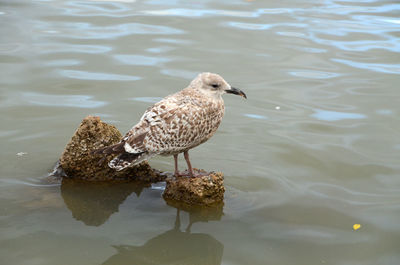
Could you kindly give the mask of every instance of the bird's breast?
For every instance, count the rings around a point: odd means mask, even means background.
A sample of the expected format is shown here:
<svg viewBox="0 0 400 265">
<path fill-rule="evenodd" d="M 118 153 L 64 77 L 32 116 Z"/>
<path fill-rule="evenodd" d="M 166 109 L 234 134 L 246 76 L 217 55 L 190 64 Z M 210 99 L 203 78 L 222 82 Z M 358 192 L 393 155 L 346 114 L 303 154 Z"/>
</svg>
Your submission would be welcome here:
<svg viewBox="0 0 400 265">
<path fill-rule="evenodd" d="M 187 132 L 190 137 L 189 139 L 194 146 L 198 145 L 206 141 L 211 137 L 212 137 L 217 130 L 222 120 L 224 113 L 224 107 L 223 103 L 221 104 L 211 102 L 202 108 L 193 118 L 191 122 L 191 129 Z"/>
</svg>

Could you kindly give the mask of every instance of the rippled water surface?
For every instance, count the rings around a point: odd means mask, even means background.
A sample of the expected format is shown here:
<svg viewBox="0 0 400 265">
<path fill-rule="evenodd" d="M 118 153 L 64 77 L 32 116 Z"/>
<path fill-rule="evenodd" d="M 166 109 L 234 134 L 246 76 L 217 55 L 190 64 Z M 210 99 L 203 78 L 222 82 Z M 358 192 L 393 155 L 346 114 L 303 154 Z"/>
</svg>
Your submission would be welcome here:
<svg viewBox="0 0 400 265">
<path fill-rule="evenodd" d="M 0 0 L 0 231 L 0 264 L 344 264 L 400 264 L 400 5 L 398 1 L 351 0 L 325 1 L 235 1 L 124 0 L 116 1 L 24 1 Z M 180 211 L 167 205 L 161 198 L 163 183 L 145 187 L 129 184 L 119 185 L 63 183 L 48 183 L 46 177 L 82 118 L 89 114 L 97 115 L 125 132 L 135 123 L 151 103 L 184 87 L 201 71 L 218 72 L 231 84 L 245 90 L 249 100 L 225 95 L 226 115 L 218 132 L 210 141 L 190 152 L 195 167 L 224 171 L 226 188 L 224 209 L 206 212 Z M 173 170 L 173 158 L 156 157 L 149 162 L 153 167 L 163 170 Z M 355 232 L 353 224 L 362 224 Z"/>
</svg>

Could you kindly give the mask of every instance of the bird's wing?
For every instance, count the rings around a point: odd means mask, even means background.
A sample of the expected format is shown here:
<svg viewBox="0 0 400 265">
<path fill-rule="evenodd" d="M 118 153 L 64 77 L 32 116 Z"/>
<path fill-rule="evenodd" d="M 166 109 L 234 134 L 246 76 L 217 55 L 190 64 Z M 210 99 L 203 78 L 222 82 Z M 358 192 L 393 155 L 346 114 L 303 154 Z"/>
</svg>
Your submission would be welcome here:
<svg viewBox="0 0 400 265">
<path fill-rule="evenodd" d="M 125 152 L 138 154 L 139 153 L 143 153 L 147 151 L 145 145 L 144 147 L 143 141 L 149 131 L 149 126 L 147 122 L 143 120 L 142 119 L 139 123 L 134 126 L 129 130 L 121 141 L 123 144 Z"/>
<path fill-rule="evenodd" d="M 127 133 L 124 137 L 121 142 L 123 142 L 125 151 L 129 153 L 140 153 L 148 151 L 145 139 L 147 139 L 147 135 L 151 135 L 151 128 L 160 124 L 164 121 L 162 120 L 173 115 L 173 110 L 177 108 L 177 104 L 169 96 L 156 103 L 152 106 L 147 109 L 141 118 L 139 123 L 132 127 Z"/>
<path fill-rule="evenodd" d="M 147 151 L 143 143 L 144 139 L 149 130 L 148 124 L 144 121 L 140 121 L 140 122 L 130 129 L 119 143 L 94 150 L 92 153 L 95 154 L 103 154 L 107 155 L 112 154 L 116 155 L 125 153 L 125 152 L 133 154 L 141 154 Z"/>
<path fill-rule="evenodd" d="M 146 111 L 141 120 L 148 122 L 149 126 L 149 130 L 143 140 L 143 144 L 148 151 L 156 153 L 175 152 L 190 147 L 192 142 L 197 136 L 197 131 L 192 129 L 200 119 L 199 119 L 203 110 L 200 105 L 199 105 L 189 97 L 173 97 L 168 97 L 157 103 Z"/>
<path fill-rule="evenodd" d="M 175 94 L 167 97 L 147 109 L 138 123 L 130 129 L 119 143 L 112 146 L 105 147 L 97 150 L 93 153 L 100 154 L 121 154 L 125 152 L 133 154 L 141 154 L 149 151 L 156 153 L 162 152 L 170 147 L 172 143 L 176 142 L 178 136 L 181 136 L 182 132 L 190 130 L 192 117 L 188 110 L 196 112 L 195 107 L 199 108 L 193 100 L 188 97 L 182 96 L 175 97 L 180 93 Z M 181 143 L 181 145 L 185 146 L 185 143 Z"/>
</svg>

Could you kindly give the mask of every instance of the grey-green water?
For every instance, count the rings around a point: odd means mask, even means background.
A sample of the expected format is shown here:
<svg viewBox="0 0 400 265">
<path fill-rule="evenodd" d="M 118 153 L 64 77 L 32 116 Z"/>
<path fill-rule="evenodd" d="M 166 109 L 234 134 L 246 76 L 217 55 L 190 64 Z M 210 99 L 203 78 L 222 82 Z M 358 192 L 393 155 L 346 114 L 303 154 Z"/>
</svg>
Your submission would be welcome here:
<svg viewBox="0 0 400 265">
<path fill-rule="evenodd" d="M 117 1 L 14 1 L 0 0 L 0 264 L 7 264 L 355 264 L 400 265 L 400 19 L 400 4 L 396 1 L 359 0 L 327 1 L 234 1 L 125 0 Z M 225 95 L 226 115 L 218 132 L 210 141 L 190 152 L 195 167 L 224 171 L 226 188 L 224 212 L 204 214 L 181 211 L 177 222 L 177 210 L 165 204 L 161 197 L 162 183 L 146 189 L 130 184 L 113 186 L 52 184 L 45 181 L 46 177 L 82 118 L 89 114 L 98 115 L 125 132 L 136 122 L 151 103 L 186 86 L 195 75 L 203 70 L 219 73 L 231 84 L 245 90 L 249 99 Z M 149 161 L 154 168 L 172 171 L 174 159 L 158 157 Z M 360 230 L 352 230 L 355 223 L 361 224 Z"/>
</svg>

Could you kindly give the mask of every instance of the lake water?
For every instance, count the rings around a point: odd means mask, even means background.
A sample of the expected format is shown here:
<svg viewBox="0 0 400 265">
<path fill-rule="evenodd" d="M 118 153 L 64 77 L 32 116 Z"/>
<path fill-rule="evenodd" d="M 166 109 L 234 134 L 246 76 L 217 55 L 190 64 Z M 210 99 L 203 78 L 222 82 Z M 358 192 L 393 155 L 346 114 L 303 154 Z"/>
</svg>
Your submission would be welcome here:
<svg viewBox="0 0 400 265">
<path fill-rule="evenodd" d="M 291 264 L 400 265 L 400 6 L 399 1 L 349 0 L 236 1 L 123 0 L 117 1 L 23 1 L 1 0 L 0 8 L 0 264 L 227 264 Z M 220 129 L 211 140 L 190 152 L 194 167 L 224 172 L 226 190 L 223 211 L 183 211 L 167 205 L 162 198 L 163 182 L 146 188 L 132 183 L 112 185 L 107 184 L 51 183 L 46 178 L 82 118 L 92 113 L 115 125 L 124 133 L 139 119 L 146 108 L 160 98 L 184 88 L 198 73 L 205 71 L 220 73 L 231 85 L 240 88 L 247 93 L 248 99 L 225 95 L 226 114 Z M 149 162 L 155 169 L 173 171 L 173 158 L 155 157 Z M 186 165 L 180 157 L 181 170 Z"/>
</svg>

